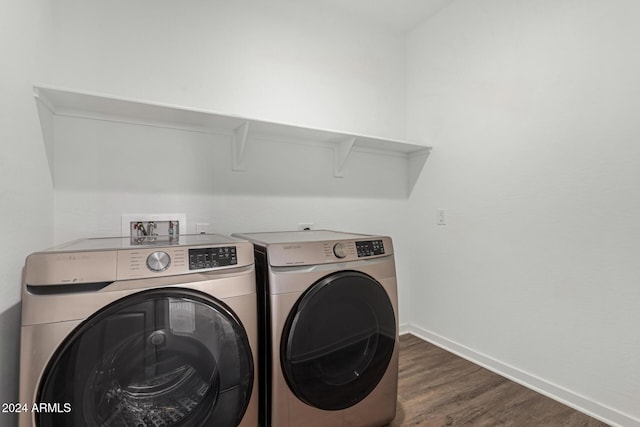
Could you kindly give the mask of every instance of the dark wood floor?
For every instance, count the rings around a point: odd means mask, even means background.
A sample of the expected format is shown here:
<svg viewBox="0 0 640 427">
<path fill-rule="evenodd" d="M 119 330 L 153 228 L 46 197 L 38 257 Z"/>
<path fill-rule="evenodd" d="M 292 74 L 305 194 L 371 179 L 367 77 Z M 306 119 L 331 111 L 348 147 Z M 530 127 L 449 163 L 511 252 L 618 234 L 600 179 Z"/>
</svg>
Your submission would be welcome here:
<svg viewBox="0 0 640 427">
<path fill-rule="evenodd" d="M 605 426 L 607 425 L 489 371 L 455 355 L 411 335 L 403 335 L 400 339 L 399 393 L 397 415 L 389 427 L 412 426 L 514 426 L 522 427 L 535 426 Z"/>
</svg>

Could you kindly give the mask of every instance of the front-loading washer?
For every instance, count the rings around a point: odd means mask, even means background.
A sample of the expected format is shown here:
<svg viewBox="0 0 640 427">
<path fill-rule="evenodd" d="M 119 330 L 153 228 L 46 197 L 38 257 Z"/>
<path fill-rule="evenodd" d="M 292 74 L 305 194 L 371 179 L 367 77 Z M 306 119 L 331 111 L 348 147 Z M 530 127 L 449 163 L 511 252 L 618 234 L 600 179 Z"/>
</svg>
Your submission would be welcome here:
<svg viewBox="0 0 640 427">
<path fill-rule="evenodd" d="M 233 234 L 254 243 L 258 289 L 261 360 L 260 365 L 260 417 L 263 425 L 280 427 L 383 426 L 394 419 L 396 410 L 398 371 L 398 322 L 396 274 L 392 238 L 321 230 Z"/>
<path fill-rule="evenodd" d="M 170 242 L 140 245 L 128 238 L 112 238 L 79 240 L 31 255 L 26 259 L 22 293 L 22 310 L 19 425 L 23 427 L 94 426 L 230 426 L 258 426 L 257 365 L 257 314 L 253 247 L 248 241 L 212 234 L 208 235 L 182 235 Z"/>
</svg>

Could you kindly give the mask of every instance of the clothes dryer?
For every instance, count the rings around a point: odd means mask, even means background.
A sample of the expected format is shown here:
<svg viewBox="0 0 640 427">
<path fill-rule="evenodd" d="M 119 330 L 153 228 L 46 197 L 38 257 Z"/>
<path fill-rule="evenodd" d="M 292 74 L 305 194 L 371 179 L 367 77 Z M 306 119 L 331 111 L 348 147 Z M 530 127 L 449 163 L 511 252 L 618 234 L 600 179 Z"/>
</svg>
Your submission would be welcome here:
<svg viewBox="0 0 640 427">
<path fill-rule="evenodd" d="M 139 245 L 127 238 L 90 239 L 77 241 L 30 255 L 26 261 L 22 293 L 20 401 L 25 406 L 19 417 L 20 427 L 95 426 L 230 426 L 254 427 L 258 425 L 256 292 L 252 244 L 248 242 L 217 235 L 183 235 L 173 242 Z"/>
<path fill-rule="evenodd" d="M 261 420 L 265 426 L 294 427 L 384 426 L 394 419 L 396 410 L 398 369 L 398 330 L 397 287 L 392 238 L 321 230 L 294 232 L 249 233 L 233 235 L 254 242 L 260 311 L 261 345 Z"/>
</svg>

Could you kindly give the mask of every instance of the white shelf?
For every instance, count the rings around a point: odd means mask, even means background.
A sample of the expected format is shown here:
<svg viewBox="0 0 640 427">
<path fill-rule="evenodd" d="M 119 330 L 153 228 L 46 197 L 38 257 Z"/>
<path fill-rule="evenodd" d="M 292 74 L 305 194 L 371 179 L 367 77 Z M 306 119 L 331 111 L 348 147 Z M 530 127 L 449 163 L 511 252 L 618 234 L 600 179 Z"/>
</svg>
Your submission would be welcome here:
<svg viewBox="0 0 640 427">
<path fill-rule="evenodd" d="M 46 148 L 52 175 L 54 175 L 54 150 L 53 121 L 56 116 L 63 116 L 199 132 L 229 135 L 232 147 L 231 171 L 247 171 L 246 154 L 252 142 L 261 139 L 276 140 L 297 144 L 318 144 L 333 149 L 333 177 L 341 179 L 350 166 L 349 160 L 353 157 L 353 152 L 364 152 L 406 160 L 406 186 L 397 197 L 408 197 L 418 178 L 431 151 L 431 147 L 413 144 L 407 142 L 321 129 L 317 129 L 223 114 L 215 112 L 93 93 L 71 90 L 43 85 L 36 85 L 34 89 Z M 286 157 L 287 153 L 283 151 L 282 156 Z"/>
</svg>

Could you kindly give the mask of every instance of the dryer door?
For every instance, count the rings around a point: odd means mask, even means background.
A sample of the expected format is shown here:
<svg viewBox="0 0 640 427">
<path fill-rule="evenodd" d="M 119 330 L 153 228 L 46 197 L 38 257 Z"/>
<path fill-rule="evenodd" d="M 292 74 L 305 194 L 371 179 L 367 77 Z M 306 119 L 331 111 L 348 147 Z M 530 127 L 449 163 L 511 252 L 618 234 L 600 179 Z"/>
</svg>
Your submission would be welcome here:
<svg viewBox="0 0 640 427">
<path fill-rule="evenodd" d="M 354 271 L 342 271 L 322 278 L 308 289 L 295 304 L 286 322 L 281 341 L 281 365 L 290 389 L 303 401 L 312 406 L 327 410 L 338 410 L 352 406 L 366 397 L 377 385 L 386 371 L 394 349 L 396 333 L 396 324 L 393 306 L 383 286 L 370 276 Z"/>
<path fill-rule="evenodd" d="M 138 293 L 111 304 L 80 325 L 61 346 L 51 360 L 40 383 L 38 401 L 54 405 L 36 415 L 37 427 L 82 426 L 236 426 L 242 418 L 250 398 L 254 376 L 252 355 L 245 329 L 232 311 L 221 302 L 201 293 L 183 289 L 171 288 Z"/>
</svg>

